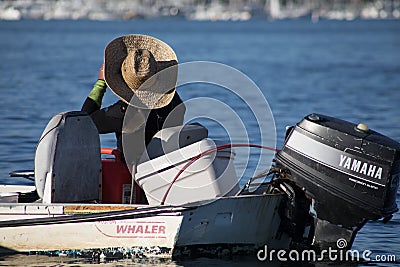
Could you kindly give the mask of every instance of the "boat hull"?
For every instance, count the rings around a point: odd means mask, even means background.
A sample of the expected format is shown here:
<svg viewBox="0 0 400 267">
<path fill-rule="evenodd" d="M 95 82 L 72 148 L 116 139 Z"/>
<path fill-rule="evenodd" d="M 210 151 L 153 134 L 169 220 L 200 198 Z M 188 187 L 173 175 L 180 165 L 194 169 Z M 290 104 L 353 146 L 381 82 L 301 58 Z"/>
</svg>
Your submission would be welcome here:
<svg viewBox="0 0 400 267">
<path fill-rule="evenodd" d="M 2 242 L 0 242 L 1 246 L 11 250 L 22 252 L 40 251 L 88 249 L 114 247 L 149 247 L 156 246 L 168 248 L 173 248 L 178 230 L 183 216 L 157 216 L 155 218 L 135 219 L 74 223 L 56 224 L 51 226 L 47 225 L 11 227 L 1 229 Z"/>
<path fill-rule="evenodd" d="M 252 196 L 226 197 L 210 203 L 205 206 L 200 206 L 195 209 L 186 211 L 183 219 L 176 246 L 202 245 L 209 244 L 250 244 L 256 246 L 263 246 L 268 244 L 274 247 L 280 247 L 284 246 L 288 239 L 282 240 L 276 237 L 280 223 L 280 217 L 278 213 L 278 208 L 282 199 L 282 195 L 256 195 Z"/>
<path fill-rule="evenodd" d="M 0 221 L 0 252 L 22 252 L 119 248 L 125 249 L 159 247 L 171 257 L 174 249 L 178 251 L 182 248 L 197 247 L 222 244 L 244 246 L 255 248 L 267 245 L 271 247 L 286 248 L 290 242 L 289 238 L 276 238 L 280 222 L 278 211 L 279 204 L 282 199 L 282 195 L 257 195 L 248 196 L 229 197 L 189 204 L 177 207 L 138 207 L 115 205 L 102 206 L 97 204 L 87 205 L 56 204 L 52 205 L 34 204 L 1 204 L 0 211 L 2 221 Z M 107 207 L 111 211 L 104 211 Z"/>
</svg>

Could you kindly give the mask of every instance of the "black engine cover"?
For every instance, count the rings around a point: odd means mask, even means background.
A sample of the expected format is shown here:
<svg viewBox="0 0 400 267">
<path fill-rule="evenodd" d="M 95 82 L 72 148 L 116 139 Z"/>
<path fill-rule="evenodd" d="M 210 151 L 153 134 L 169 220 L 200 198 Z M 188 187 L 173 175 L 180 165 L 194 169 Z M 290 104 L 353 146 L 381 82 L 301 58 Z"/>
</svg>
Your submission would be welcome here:
<svg viewBox="0 0 400 267">
<path fill-rule="evenodd" d="M 377 219 L 388 216 L 397 211 L 396 200 L 396 194 L 399 182 L 400 172 L 400 144 L 395 141 L 372 130 L 359 127 L 355 124 L 342 120 L 318 114 L 308 115 L 289 132 L 282 149 L 277 155 L 277 163 L 287 168 L 290 172 L 289 178 L 306 191 L 307 195 L 314 199 L 318 218 L 348 227 L 352 226 L 362 219 Z"/>
</svg>

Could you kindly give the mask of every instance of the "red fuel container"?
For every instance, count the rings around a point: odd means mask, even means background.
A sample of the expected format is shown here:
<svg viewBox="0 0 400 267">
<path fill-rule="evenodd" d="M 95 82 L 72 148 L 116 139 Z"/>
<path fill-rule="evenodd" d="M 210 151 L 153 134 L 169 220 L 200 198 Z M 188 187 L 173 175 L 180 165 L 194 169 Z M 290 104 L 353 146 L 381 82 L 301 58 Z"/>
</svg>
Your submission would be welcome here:
<svg viewBox="0 0 400 267">
<path fill-rule="evenodd" d="M 111 158 L 102 158 L 102 203 L 117 204 L 129 204 L 129 202 L 131 191 L 131 174 L 121 156 L 121 152 L 119 150 L 111 148 L 101 148 L 101 155 L 111 155 L 115 157 Z M 135 183 L 134 188 L 133 200 L 132 203 L 140 203 L 140 187 Z"/>
</svg>

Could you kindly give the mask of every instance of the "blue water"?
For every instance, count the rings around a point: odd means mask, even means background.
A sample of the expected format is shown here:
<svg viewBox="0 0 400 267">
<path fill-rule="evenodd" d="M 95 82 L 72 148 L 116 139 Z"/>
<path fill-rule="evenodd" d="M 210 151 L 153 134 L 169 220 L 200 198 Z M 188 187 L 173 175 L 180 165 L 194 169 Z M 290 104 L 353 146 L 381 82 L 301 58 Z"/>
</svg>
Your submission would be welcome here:
<svg viewBox="0 0 400 267">
<path fill-rule="evenodd" d="M 322 21 L 315 23 L 305 20 L 271 22 L 263 20 L 244 22 L 192 22 L 180 20 L 138 20 L 121 22 L 67 21 L 20 21 L 12 22 L 0 21 L 0 181 L 6 183 L 30 183 L 26 181 L 8 177 L 8 171 L 20 169 L 32 169 L 35 146 L 47 122 L 54 114 L 69 110 L 79 110 L 97 77 L 98 68 L 102 62 L 103 50 L 109 41 L 118 36 L 131 33 L 139 33 L 151 35 L 163 40 L 173 47 L 181 63 L 200 60 L 220 62 L 240 70 L 256 83 L 268 101 L 275 119 L 277 134 L 277 147 L 281 147 L 286 125 L 294 124 L 307 114 L 317 112 L 358 123 L 366 123 L 371 128 L 400 142 L 400 118 L 399 114 L 400 92 L 400 21 Z M 400 261 L 400 214 L 396 213 L 389 223 L 369 222 L 357 236 L 353 248 L 361 250 L 369 249 L 376 254 L 395 254 Z M 200 90 L 182 90 L 177 88 L 184 101 L 196 96 L 211 97 Z M 115 147 L 114 135 L 104 135 L 101 145 Z M 107 92 L 104 101 L 105 105 L 113 103 L 117 99 L 111 92 Z M 209 123 L 210 134 L 220 131 L 217 124 Z M 229 105 L 234 109 L 241 110 L 241 103 L 232 101 Z M 250 134 L 259 130 L 250 123 L 248 130 Z M 219 261 L 207 261 L 201 265 L 219 265 Z M 398 204 L 400 207 L 400 197 L 398 193 Z"/>
</svg>

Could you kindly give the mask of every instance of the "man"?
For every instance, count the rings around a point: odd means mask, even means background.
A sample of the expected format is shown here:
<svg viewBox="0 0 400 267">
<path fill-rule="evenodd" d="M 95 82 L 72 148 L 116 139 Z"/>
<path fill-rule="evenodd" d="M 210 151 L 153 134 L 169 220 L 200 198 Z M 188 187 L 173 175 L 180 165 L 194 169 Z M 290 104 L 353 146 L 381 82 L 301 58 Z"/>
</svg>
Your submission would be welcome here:
<svg viewBox="0 0 400 267">
<path fill-rule="evenodd" d="M 89 114 L 97 127 L 99 134 L 116 132 L 117 146 L 124 156 L 124 160 L 134 178 L 138 161 L 146 146 L 157 132 L 166 126 L 170 127 L 182 124 L 185 111 L 185 106 L 175 90 L 177 78 L 177 57 L 171 47 L 156 38 L 144 35 L 126 35 L 115 39 L 109 43 L 105 49 L 104 63 L 100 68 L 97 81 L 83 105 L 81 110 Z M 101 109 L 102 100 L 107 86 L 121 99 L 109 107 Z M 132 203 L 134 198 L 135 184 L 132 178 L 130 202 Z M 142 189 L 141 191 L 141 203 L 146 203 Z M 124 132 L 124 145 L 121 139 Z M 128 148 L 122 149 L 126 143 Z"/>
<path fill-rule="evenodd" d="M 108 44 L 105 50 L 104 64 L 100 68 L 97 81 L 82 107 L 82 111 L 86 112 L 90 115 L 97 127 L 100 134 L 116 132 L 117 146 L 122 152 L 122 132 L 124 117 L 129 104 L 135 108 L 148 110 L 145 128 L 145 146 L 149 143 L 154 134 L 162 128 L 169 114 L 174 110 L 174 118 L 168 126 L 182 125 L 185 107 L 175 89 L 177 74 L 177 58 L 171 47 L 156 38 L 144 35 L 127 35 L 115 39 Z M 102 101 L 107 85 L 121 99 L 114 104 L 100 110 Z M 163 70 L 163 75 L 158 74 Z"/>
</svg>

